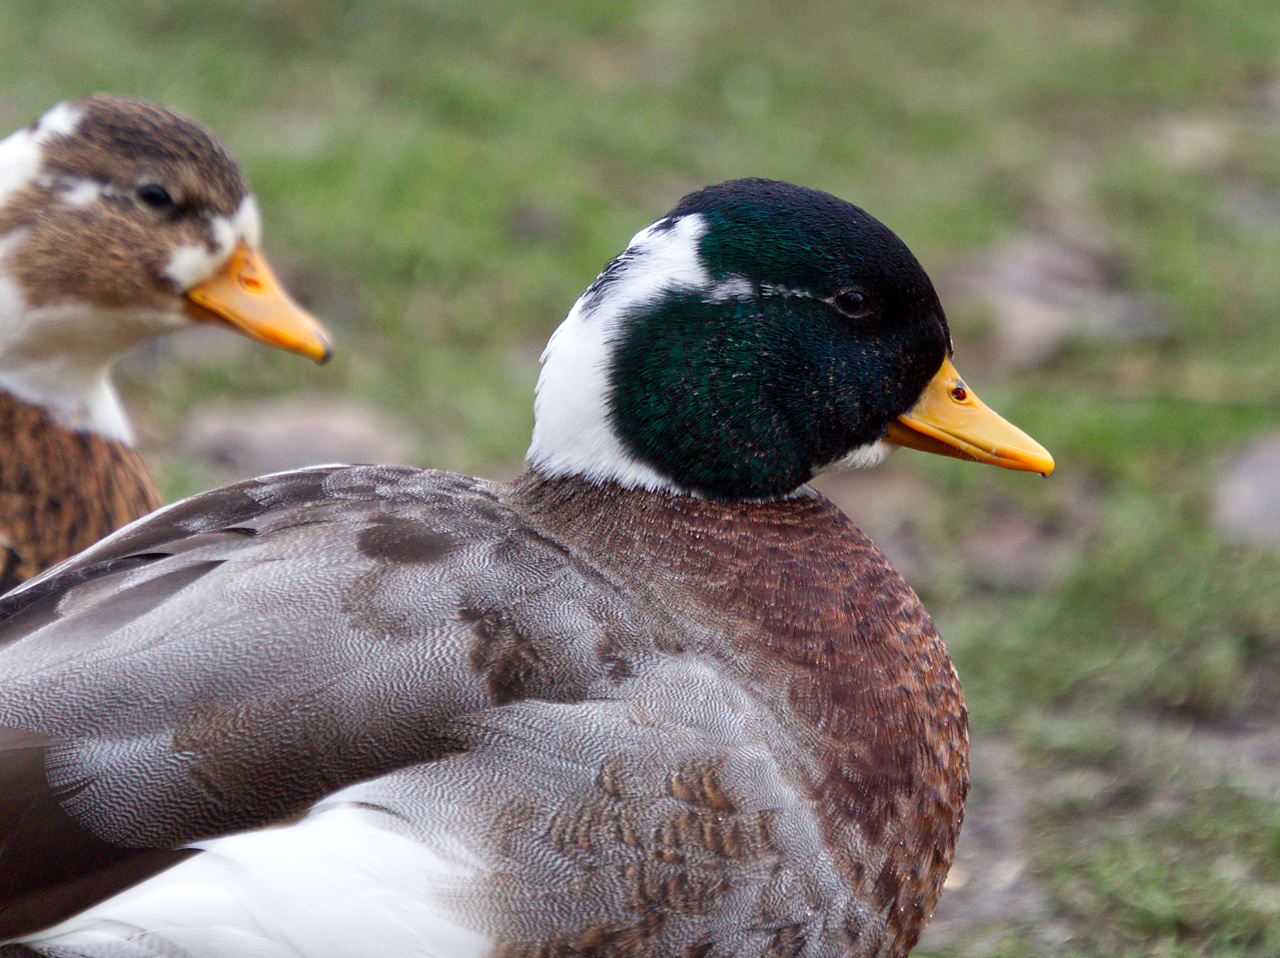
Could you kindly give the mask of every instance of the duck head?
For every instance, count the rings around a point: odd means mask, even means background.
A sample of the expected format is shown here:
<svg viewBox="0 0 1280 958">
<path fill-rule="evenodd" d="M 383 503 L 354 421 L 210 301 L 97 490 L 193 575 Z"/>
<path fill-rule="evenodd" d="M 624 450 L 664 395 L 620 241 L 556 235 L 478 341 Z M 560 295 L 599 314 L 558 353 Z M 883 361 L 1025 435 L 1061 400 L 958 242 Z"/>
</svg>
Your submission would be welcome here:
<svg viewBox="0 0 1280 958">
<path fill-rule="evenodd" d="M 158 106 L 115 97 L 96 96 L 55 106 L 30 126 L 0 140 L 0 385 L 26 400 L 53 407 L 83 405 L 85 396 L 104 389 L 108 367 L 120 353 L 143 340 L 197 322 L 218 322 L 266 343 L 323 361 L 330 355 L 327 337 L 318 323 L 288 297 L 261 255 L 259 209 L 237 164 L 211 136 L 194 123 Z"/>
<path fill-rule="evenodd" d="M 766 499 L 790 495 L 826 468 L 877 464 L 895 444 L 1047 475 L 1054 461 L 1040 445 L 980 402 L 951 363 L 952 344 L 945 314 L 929 277 L 901 239 L 865 211 L 824 192 L 766 179 L 723 182 L 685 197 L 672 211 L 638 234 L 580 298 L 546 347 L 537 392 L 530 464 L 548 476 L 577 474 L 591 480 L 726 499 Z"/>
</svg>

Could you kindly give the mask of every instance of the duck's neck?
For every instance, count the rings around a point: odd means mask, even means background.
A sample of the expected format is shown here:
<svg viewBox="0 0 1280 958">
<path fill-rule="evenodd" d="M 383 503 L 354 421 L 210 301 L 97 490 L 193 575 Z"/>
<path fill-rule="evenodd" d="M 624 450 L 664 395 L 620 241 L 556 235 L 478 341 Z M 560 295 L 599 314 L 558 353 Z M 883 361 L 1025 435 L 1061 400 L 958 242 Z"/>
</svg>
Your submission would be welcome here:
<svg viewBox="0 0 1280 958">
<path fill-rule="evenodd" d="M 132 444 L 133 438 L 129 423 L 109 377 L 111 366 L 123 347 L 118 343 L 96 341 L 93 331 L 96 326 L 106 326 L 101 317 L 89 315 L 87 310 L 69 304 L 29 310 L 12 280 L 0 271 L 0 389 L 24 402 L 44 408 L 64 426 L 73 430 L 91 431 L 107 439 Z"/>
<path fill-rule="evenodd" d="M 585 557 L 627 590 L 693 628 L 674 628 L 672 633 L 706 645 L 674 650 L 718 660 L 725 671 L 768 704 L 796 750 L 781 756 L 813 803 L 827 843 L 847 875 L 879 907 L 880 934 L 906 953 L 930 915 L 955 849 L 967 786 L 967 720 L 960 688 L 947 652 L 920 601 L 873 544 L 828 500 L 817 494 L 765 502 L 725 502 L 527 471 L 512 488 L 523 514 L 573 553 Z"/>
<path fill-rule="evenodd" d="M 0 389 L 0 521 L 12 555 L 6 581 L 0 582 L 0 593 L 50 565 L 89 546 L 116 529 L 158 507 L 162 503 L 140 454 L 129 444 L 88 431 L 70 429 L 49 410 Z"/>
<path fill-rule="evenodd" d="M 765 547 L 761 536 L 779 536 L 786 541 L 839 530 L 861 536 L 839 509 L 806 485 L 796 495 L 772 500 L 739 502 L 710 499 L 691 493 L 665 489 L 651 489 L 576 475 L 549 476 L 531 466 L 515 481 L 513 489 L 523 512 L 587 543 L 606 557 L 614 554 L 629 565 L 649 559 L 675 574 L 664 553 L 698 542 L 699 548 L 681 552 L 679 562 L 683 573 L 704 584 L 712 581 L 742 554 Z M 714 554 L 725 547 L 732 553 L 727 556 Z"/>
<path fill-rule="evenodd" d="M 36 368 L 6 369 L 0 356 L 0 391 L 12 401 L 40 409 L 65 430 L 92 434 L 106 441 L 132 446 L 134 442 L 133 431 L 118 395 L 105 369 L 90 375 L 80 375 L 78 370 L 68 370 L 56 363 Z"/>
</svg>

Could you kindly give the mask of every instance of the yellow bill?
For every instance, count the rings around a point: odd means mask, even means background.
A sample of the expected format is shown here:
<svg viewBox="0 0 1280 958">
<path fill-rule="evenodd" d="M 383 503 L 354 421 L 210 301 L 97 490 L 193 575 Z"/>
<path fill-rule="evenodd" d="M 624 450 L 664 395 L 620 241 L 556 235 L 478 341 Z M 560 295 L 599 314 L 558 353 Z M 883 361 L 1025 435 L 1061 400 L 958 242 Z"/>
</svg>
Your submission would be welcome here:
<svg viewBox="0 0 1280 958">
<path fill-rule="evenodd" d="M 192 307 L 188 311 L 196 320 L 226 322 L 246 335 L 268 345 L 302 354 L 320 363 L 326 362 L 331 354 L 328 335 L 318 321 L 294 302 L 276 278 L 263 257 L 241 242 L 221 270 L 185 293 Z"/>
<path fill-rule="evenodd" d="M 919 450 L 1008 468 L 1047 475 L 1054 470 L 1054 459 L 1039 443 L 986 406 L 966 385 L 949 359 L 945 359 L 941 367 L 926 387 L 917 405 L 890 424 L 886 437 L 890 443 Z"/>
</svg>

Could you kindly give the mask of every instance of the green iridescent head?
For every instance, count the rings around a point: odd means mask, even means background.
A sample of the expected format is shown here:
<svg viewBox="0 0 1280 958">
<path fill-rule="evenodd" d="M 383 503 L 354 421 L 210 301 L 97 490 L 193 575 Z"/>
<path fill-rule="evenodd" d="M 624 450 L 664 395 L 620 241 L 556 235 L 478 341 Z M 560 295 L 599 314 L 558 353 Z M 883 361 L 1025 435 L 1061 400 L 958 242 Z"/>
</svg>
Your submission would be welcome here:
<svg viewBox="0 0 1280 958">
<path fill-rule="evenodd" d="M 864 211 L 827 193 L 774 181 L 749 179 L 712 186 L 684 198 L 670 213 L 641 233 L 584 294 L 547 348 L 530 461 L 552 474 L 572 472 L 631 485 L 674 488 L 722 499 L 764 499 L 789 494 L 823 468 L 842 460 L 871 463 L 883 457 L 881 442 L 890 423 L 912 407 L 951 350 L 944 310 L 927 275 L 901 239 Z"/>
</svg>

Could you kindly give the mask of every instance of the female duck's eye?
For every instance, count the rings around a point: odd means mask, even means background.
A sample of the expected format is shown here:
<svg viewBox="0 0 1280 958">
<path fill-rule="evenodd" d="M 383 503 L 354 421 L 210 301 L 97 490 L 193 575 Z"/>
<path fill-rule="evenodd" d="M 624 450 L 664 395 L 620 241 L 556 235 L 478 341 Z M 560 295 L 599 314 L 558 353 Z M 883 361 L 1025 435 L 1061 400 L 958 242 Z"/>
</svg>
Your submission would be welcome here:
<svg viewBox="0 0 1280 958">
<path fill-rule="evenodd" d="M 856 289 L 847 289 L 839 292 L 833 297 L 832 302 L 836 309 L 844 315 L 851 318 L 858 319 L 864 318 L 872 311 L 865 295 Z"/>
<path fill-rule="evenodd" d="M 156 210 L 168 209 L 174 205 L 174 200 L 165 187 L 156 183 L 146 183 L 138 186 L 137 193 L 138 199 L 147 206 Z"/>
</svg>

